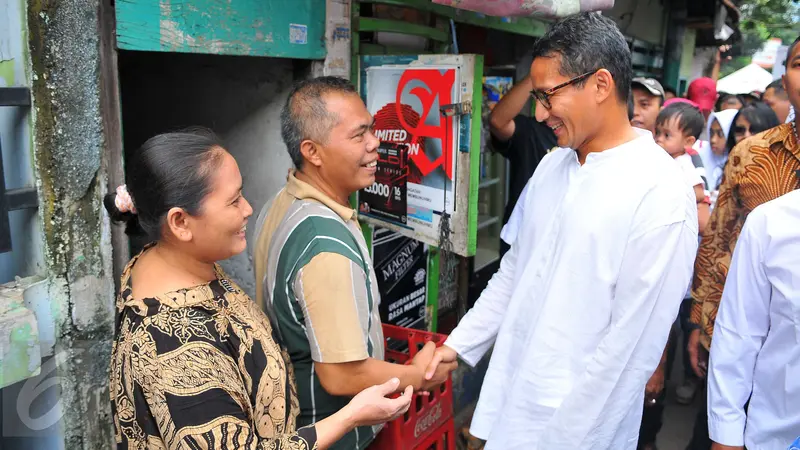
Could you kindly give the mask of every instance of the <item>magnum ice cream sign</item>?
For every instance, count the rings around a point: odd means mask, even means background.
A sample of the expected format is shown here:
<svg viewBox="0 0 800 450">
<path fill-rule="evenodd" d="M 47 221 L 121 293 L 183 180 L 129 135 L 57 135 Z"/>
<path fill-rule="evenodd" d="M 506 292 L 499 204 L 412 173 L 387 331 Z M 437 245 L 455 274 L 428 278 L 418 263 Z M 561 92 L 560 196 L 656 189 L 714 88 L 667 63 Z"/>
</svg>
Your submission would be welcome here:
<svg viewBox="0 0 800 450">
<path fill-rule="evenodd" d="M 378 226 L 374 231 L 373 240 L 373 260 L 381 298 L 380 313 L 382 322 L 404 327 L 425 328 L 427 265 L 427 250 L 426 245 L 416 240 Z"/>
</svg>

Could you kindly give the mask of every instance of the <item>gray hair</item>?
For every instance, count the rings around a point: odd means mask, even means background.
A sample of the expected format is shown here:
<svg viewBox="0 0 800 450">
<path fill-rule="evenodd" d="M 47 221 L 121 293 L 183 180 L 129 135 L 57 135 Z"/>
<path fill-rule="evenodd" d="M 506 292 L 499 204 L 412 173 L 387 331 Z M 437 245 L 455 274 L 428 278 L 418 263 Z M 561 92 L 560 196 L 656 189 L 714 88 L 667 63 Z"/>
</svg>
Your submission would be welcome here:
<svg viewBox="0 0 800 450">
<path fill-rule="evenodd" d="M 556 23 L 533 46 L 533 58 L 561 56 L 561 64 L 560 73 L 565 76 L 573 77 L 601 69 L 609 70 L 616 85 L 617 96 L 622 104 L 626 104 L 630 94 L 632 74 L 631 54 L 624 37 L 612 20 L 597 13 L 587 12 L 570 16 Z M 575 84 L 580 87 L 584 82 Z"/>
<path fill-rule="evenodd" d="M 346 79 L 329 76 L 325 76 L 301 81 L 294 85 L 281 112 L 281 135 L 294 165 L 297 169 L 301 169 L 303 165 L 303 157 L 300 150 L 300 145 L 303 140 L 311 139 L 321 143 L 326 143 L 331 130 L 338 122 L 338 116 L 328 111 L 323 96 L 330 93 L 351 94 L 358 94 L 353 85 Z"/>
</svg>

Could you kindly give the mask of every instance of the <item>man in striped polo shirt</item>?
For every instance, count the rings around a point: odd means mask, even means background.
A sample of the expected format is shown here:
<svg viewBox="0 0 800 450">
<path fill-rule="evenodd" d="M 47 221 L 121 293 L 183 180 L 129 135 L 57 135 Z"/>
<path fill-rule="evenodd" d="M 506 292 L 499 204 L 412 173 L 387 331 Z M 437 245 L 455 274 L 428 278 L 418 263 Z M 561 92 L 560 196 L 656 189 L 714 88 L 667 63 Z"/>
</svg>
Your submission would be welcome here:
<svg viewBox="0 0 800 450">
<path fill-rule="evenodd" d="M 336 412 L 361 390 L 397 377 L 402 389 L 411 384 L 417 391 L 430 390 L 442 383 L 455 365 L 444 367 L 431 382 L 424 380 L 424 372 L 433 355 L 433 344 L 420 351 L 409 366 L 384 362 L 384 344 L 379 314 L 379 293 L 369 253 L 354 210 L 349 206 L 349 195 L 374 183 L 379 141 L 372 132 L 373 118 L 348 80 L 332 77 L 322 77 L 299 82 L 292 90 L 281 114 L 282 135 L 295 167 L 290 173 L 286 185 L 259 214 L 254 253 L 258 304 L 269 314 L 279 338 L 290 354 L 297 382 L 301 411 L 297 421 L 298 427 L 312 424 Z M 381 427 L 361 427 L 346 435 L 332 449 L 362 450 L 370 444 Z"/>
</svg>

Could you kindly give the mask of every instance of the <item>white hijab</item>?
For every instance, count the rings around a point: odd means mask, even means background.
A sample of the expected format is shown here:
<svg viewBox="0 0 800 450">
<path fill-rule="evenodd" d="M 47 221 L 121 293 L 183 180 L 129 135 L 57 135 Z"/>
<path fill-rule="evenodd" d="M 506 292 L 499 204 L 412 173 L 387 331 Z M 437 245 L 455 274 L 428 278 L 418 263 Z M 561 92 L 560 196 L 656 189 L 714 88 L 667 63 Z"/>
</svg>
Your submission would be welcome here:
<svg viewBox="0 0 800 450">
<path fill-rule="evenodd" d="M 713 191 L 717 190 L 730 149 L 728 149 L 721 155 L 717 155 L 711 148 L 710 141 L 703 143 L 699 151 L 707 175 L 709 188 Z M 728 109 L 718 112 L 712 112 L 709 116 L 706 126 L 706 132 L 710 140 L 711 132 L 711 125 L 715 119 L 719 124 L 727 141 L 735 116 L 739 111 L 735 109 Z"/>
</svg>

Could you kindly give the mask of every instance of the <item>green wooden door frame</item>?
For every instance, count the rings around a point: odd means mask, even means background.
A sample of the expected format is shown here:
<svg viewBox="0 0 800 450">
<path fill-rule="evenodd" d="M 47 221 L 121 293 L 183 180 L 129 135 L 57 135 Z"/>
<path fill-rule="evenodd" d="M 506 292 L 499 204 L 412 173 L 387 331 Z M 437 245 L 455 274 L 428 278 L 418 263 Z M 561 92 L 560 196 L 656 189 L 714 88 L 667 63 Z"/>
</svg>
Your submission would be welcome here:
<svg viewBox="0 0 800 450">
<path fill-rule="evenodd" d="M 359 35 L 360 31 L 369 32 L 382 31 L 425 36 L 439 43 L 437 50 L 445 49 L 450 40 L 450 31 L 406 22 L 372 18 L 360 17 L 361 3 L 377 4 L 412 8 L 420 11 L 432 13 L 455 22 L 493 29 L 515 34 L 536 37 L 544 35 L 548 27 L 548 22 L 538 19 L 519 17 L 507 18 L 486 16 L 474 12 L 436 4 L 428 0 L 353 0 L 351 8 L 352 37 L 351 42 L 351 81 L 358 86 L 359 66 L 359 57 L 363 54 L 408 54 L 408 51 L 376 44 L 361 44 Z"/>
<path fill-rule="evenodd" d="M 361 3 L 379 4 L 412 8 L 422 11 L 433 13 L 458 23 L 463 23 L 511 33 L 536 37 L 542 36 L 546 32 L 548 24 L 544 21 L 528 18 L 504 18 L 484 16 L 473 12 L 435 4 L 428 0 L 354 0 L 351 7 L 352 33 L 351 46 L 352 58 L 350 79 L 356 86 L 360 86 L 360 55 L 365 54 L 409 54 L 409 51 L 375 44 L 360 44 L 360 31 L 369 32 L 384 31 L 423 36 L 439 43 L 439 49 L 448 44 L 451 37 L 449 30 L 445 31 L 437 28 L 391 20 L 360 17 Z M 428 254 L 427 277 L 426 323 L 429 331 L 437 332 L 438 324 L 441 253 L 439 249 L 431 247 Z M 472 126 L 470 130 L 470 197 L 478 195 L 479 185 L 480 142 L 480 126 Z M 481 119 L 483 63 L 483 57 L 477 57 L 475 63 L 474 82 L 472 103 L 473 107 L 470 118 L 471 124 L 479 124 Z M 468 215 L 468 236 L 476 236 L 478 216 L 477 208 L 471 208 Z M 369 225 L 362 228 L 367 242 L 371 243 L 373 230 Z M 474 254 L 477 239 L 472 239 L 470 246 Z M 351 204 L 356 207 L 355 194 L 351 199 Z"/>
</svg>

